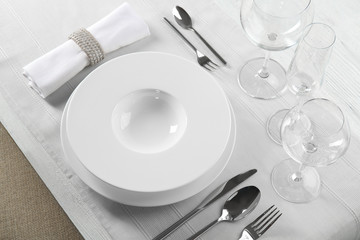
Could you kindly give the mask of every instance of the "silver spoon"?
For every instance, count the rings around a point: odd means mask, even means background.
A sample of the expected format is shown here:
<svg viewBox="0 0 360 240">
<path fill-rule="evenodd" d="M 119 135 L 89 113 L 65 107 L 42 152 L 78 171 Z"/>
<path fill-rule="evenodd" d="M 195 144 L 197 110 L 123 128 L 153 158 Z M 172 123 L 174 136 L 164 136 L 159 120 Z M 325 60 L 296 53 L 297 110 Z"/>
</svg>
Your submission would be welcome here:
<svg viewBox="0 0 360 240">
<path fill-rule="evenodd" d="M 184 9 L 179 6 L 175 6 L 173 9 L 172 13 L 173 13 L 175 20 L 179 25 L 185 29 L 192 30 L 204 43 L 214 54 L 225 66 L 227 64 L 225 60 L 216 52 L 216 50 L 211 47 L 209 43 L 195 30 L 192 25 L 192 21 L 190 16 Z"/>
<path fill-rule="evenodd" d="M 249 186 L 241 189 L 237 191 L 230 196 L 225 203 L 223 207 L 221 216 L 206 226 L 186 240 L 194 240 L 200 236 L 212 227 L 219 223 L 224 221 L 231 222 L 239 220 L 243 218 L 253 211 L 257 205 L 260 199 L 261 194 L 259 189 L 254 186 Z"/>
</svg>

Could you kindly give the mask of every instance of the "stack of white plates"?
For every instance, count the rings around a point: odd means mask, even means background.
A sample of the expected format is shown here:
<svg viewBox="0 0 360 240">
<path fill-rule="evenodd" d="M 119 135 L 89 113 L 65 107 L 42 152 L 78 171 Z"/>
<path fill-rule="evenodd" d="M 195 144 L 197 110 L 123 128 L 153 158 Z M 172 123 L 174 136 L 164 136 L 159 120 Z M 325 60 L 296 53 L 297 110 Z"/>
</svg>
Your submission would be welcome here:
<svg viewBox="0 0 360 240">
<path fill-rule="evenodd" d="M 138 206 L 156 206 L 169 204 L 183 200 L 199 192 L 209 185 L 224 169 L 231 155 L 235 142 L 235 122 L 233 112 L 225 94 L 212 75 L 195 64 L 176 56 L 162 53 L 146 52 L 126 55 L 112 60 L 104 64 L 91 73 L 76 89 L 68 101 L 63 114 L 61 128 L 61 139 L 67 162 L 78 176 L 91 188 L 106 197 L 121 203 Z"/>
</svg>

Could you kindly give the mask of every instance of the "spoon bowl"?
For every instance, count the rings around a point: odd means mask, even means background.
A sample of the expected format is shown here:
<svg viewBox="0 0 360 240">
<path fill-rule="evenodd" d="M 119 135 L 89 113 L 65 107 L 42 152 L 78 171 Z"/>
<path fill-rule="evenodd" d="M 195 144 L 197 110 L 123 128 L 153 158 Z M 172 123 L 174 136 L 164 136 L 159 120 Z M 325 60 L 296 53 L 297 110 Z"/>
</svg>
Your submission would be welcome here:
<svg viewBox="0 0 360 240">
<path fill-rule="evenodd" d="M 194 31 L 193 27 L 192 26 L 192 20 L 190 16 L 184 9 L 179 6 L 175 6 L 173 9 L 172 13 L 173 13 L 175 21 L 182 27 L 185 29 L 189 29 Z"/>
<path fill-rule="evenodd" d="M 247 186 L 237 191 L 230 196 L 226 201 L 223 207 L 221 215 L 219 218 L 213 221 L 189 238 L 187 240 L 192 240 L 197 238 L 214 226 L 219 223 L 224 221 L 229 222 L 233 222 L 242 219 L 252 212 L 258 204 L 261 196 L 260 190 L 254 186 Z"/>
<path fill-rule="evenodd" d="M 242 219 L 254 210 L 258 203 L 260 199 L 261 193 L 260 195 L 260 191 L 257 187 L 251 186 L 240 189 L 241 190 L 237 191 L 230 196 L 225 203 L 223 208 L 222 215 L 223 216 L 228 219 L 230 219 L 226 221 L 236 221 Z"/>
</svg>

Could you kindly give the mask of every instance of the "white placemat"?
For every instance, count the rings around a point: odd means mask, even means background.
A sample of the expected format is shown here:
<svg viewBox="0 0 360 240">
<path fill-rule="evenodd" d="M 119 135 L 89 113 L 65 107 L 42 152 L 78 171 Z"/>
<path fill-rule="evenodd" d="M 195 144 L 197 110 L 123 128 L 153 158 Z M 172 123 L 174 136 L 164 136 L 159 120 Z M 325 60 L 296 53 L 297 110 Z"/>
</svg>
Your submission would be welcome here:
<svg viewBox="0 0 360 240">
<path fill-rule="evenodd" d="M 285 213 L 266 235 L 266 239 L 337 239 L 348 240 L 359 239 L 360 196 L 359 125 L 355 114 L 349 111 L 353 132 L 351 145 L 346 155 L 334 165 L 320 170 L 323 181 L 321 196 L 309 204 L 294 204 L 283 201 L 273 190 L 270 183 L 270 173 L 275 164 L 287 157 L 286 153 L 266 136 L 265 125 L 267 117 L 280 108 L 291 106 L 296 100 L 289 94 L 274 101 L 263 101 L 250 98 L 239 89 L 236 80 L 237 70 L 246 60 L 264 54 L 246 39 L 237 19 L 239 1 L 218 0 L 214 1 L 136 0 L 128 1 L 149 25 L 152 36 L 111 54 L 105 60 L 128 53 L 140 51 L 156 51 L 172 53 L 194 61 L 194 54 L 163 21 L 162 16 L 172 19 L 171 10 L 174 5 L 181 5 L 193 16 L 195 27 L 229 63 L 228 67 L 213 73 L 228 95 L 236 113 L 238 133 L 236 147 L 228 167 L 214 184 L 194 197 L 173 205 L 154 208 L 141 208 L 122 205 L 106 199 L 91 190 L 66 166 L 60 144 L 60 118 L 67 99 L 77 85 L 94 67 L 88 67 L 46 100 L 40 97 L 27 86 L 27 81 L 22 75 L 22 66 L 50 50 L 64 41 L 70 33 L 82 26 L 87 26 L 119 6 L 122 1 L 109 0 L 105 2 L 93 0 L 65 1 L 41 1 L 1 0 L 0 5 L 0 63 L 0 119 L 60 204 L 86 239 L 150 239 L 193 208 L 210 191 L 221 182 L 234 175 L 252 168 L 258 168 L 258 173 L 241 186 L 256 185 L 262 192 L 262 198 L 259 205 L 253 213 L 243 221 L 231 224 L 220 224 L 205 235 L 202 239 L 237 239 L 242 228 L 270 205 L 275 204 Z M 319 95 L 333 98 L 345 106 L 350 105 L 356 113 L 360 110 L 360 87 L 357 77 L 360 73 L 360 54 L 357 41 L 359 37 L 359 27 L 354 20 L 360 8 L 360 3 L 354 0 L 344 2 L 316 1 L 317 18 L 334 26 L 338 37 L 323 89 Z M 170 239 L 183 239 L 208 223 L 210 219 L 218 217 L 222 201 L 218 202 L 177 231 Z M 272 55 L 287 68 L 294 48 Z M 197 46 L 207 54 L 212 56 L 191 31 L 180 30 Z"/>
</svg>

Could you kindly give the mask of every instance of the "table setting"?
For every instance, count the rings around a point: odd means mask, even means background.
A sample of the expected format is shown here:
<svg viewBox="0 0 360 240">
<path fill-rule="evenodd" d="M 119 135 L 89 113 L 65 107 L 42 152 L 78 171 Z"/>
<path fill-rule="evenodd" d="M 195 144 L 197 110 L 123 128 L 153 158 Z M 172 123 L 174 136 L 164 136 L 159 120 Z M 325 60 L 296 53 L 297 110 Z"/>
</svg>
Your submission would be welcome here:
<svg viewBox="0 0 360 240">
<path fill-rule="evenodd" d="M 85 239 L 345 239 L 360 239 L 360 147 L 360 85 L 356 75 L 360 73 L 359 26 L 354 20 L 360 5 L 357 1 L 347 0 L 343 3 L 311 0 L 293 1 L 271 0 L 224 0 L 200 1 L 179 0 L 77 1 L 28 2 L 3 0 L 0 45 L 0 120 L 65 212 Z"/>
</svg>

